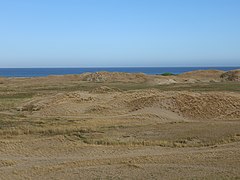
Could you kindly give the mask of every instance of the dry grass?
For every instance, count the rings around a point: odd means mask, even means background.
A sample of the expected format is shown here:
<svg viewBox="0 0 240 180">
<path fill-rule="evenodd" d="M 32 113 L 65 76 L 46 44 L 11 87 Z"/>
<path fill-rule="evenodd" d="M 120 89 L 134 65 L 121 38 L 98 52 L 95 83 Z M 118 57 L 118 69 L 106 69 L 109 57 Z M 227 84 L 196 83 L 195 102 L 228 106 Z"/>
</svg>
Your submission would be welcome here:
<svg viewBox="0 0 240 180">
<path fill-rule="evenodd" d="M 186 176 L 193 177 L 205 177 L 211 179 L 221 178 L 238 177 L 239 169 L 240 118 L 239 113 L 239 82 L 218 82 L 179 83 L 167 85 L 154 84 L 150 81 L 140 81 L 134 84 L 134 80 L 123 82 L 83 82 L 79 76 L 70 76 L 68 77 L 56 77 L 32 79 L 18 79 L 4 80 L 4 84 L 0 84 L 0 179 L 16 179 L 20 177 L 24 179 L 48 178 L 52 179 L 73 177 L 79 179 L 89 177 L 93 179 L 104 177 L 107 171 L 113 174 L 107 178 L 114 179 L 124 172 L 127 178 L 132 177 L 134 172 L 137 179 L 153 177 L 158 180 L 166 172 L 168 178 L 172 179 Z M 23 111 L 20 107 L 30 106 Z"/>
</svg>

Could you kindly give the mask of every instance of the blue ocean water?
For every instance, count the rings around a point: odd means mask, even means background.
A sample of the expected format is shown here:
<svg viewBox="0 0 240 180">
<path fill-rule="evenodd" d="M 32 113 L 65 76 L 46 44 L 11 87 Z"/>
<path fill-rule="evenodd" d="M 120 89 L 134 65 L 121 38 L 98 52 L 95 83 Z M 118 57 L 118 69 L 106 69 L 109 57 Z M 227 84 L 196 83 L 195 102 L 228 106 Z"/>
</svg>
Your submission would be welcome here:
<svg viewBox="0 0 240 180">
<path fill-rule="evenodd" d="M 240 69 L 240 67 L 115 67 L 107 68 L 109 67 L 104 68 L 100 67 L 102 68 L 0 68 L 0 76 L 9 77 L 36 77 L 54 75 L 78 74 L 80 74 L 88 72 L 96 72 L 100 71 L 117 72 L 137 73 L 154 74 L 161 74 L 167 72 L 173 73 L 174 74 L 178 74 L 190 71 L 197 70 L 207 70 L 211 69 L 222 70 L 227 71 L 235 69 Z"/>
</svg>

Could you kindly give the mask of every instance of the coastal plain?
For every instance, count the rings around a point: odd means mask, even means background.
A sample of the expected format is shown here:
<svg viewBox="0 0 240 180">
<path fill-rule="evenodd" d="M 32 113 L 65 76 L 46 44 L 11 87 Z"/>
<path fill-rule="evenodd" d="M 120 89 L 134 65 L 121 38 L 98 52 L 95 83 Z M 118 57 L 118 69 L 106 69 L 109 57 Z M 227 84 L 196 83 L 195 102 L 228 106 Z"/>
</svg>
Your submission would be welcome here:
<svg viewBox="0 0 240 180">
<path fill-rule="evenodd" d="M 178 75 L 167 74 L 163 75 L 155 75 L 101 72 L 76 75 L 54 76 L 26 78 L 0 78 L 0 179 L 116 179 L 240 179 L 240 69 L 226 72 L 215 70 L 205 70 L 189 72 Z"/>
</svg>

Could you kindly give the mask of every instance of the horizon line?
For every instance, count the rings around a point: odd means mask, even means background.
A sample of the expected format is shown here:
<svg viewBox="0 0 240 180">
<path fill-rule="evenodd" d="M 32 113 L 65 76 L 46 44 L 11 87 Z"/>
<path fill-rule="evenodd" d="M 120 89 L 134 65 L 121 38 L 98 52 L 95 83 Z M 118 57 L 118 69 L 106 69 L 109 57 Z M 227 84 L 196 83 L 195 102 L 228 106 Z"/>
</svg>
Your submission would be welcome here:
<svg viewBox="0 0 240 180">
<path fill-rule="evenodd" d="M 38 66 L 28 67 L 0 67 L 0 69 L 24 69 L 45 68 L 189 68 L 200 68 L 223 67 L 240 67 L 240 65 L 226 65 L 228 66 L 220 65 L 216 65 L 212 66 L 212 65 L 210 66 L 81 66 L 51 66 L 42 66 L 36 67 Z"/>
</svg>

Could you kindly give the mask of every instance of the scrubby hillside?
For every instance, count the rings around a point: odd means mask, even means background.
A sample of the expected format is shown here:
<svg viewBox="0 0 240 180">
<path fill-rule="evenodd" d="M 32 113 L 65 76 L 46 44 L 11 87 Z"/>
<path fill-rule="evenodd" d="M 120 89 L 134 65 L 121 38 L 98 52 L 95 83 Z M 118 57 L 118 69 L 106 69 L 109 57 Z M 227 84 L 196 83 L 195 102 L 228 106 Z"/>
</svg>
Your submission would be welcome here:
<svg viewBox="0 0 240 180">
<path fill-rule="evenodd" d="M 64 93 L 29 101 L 19 108 L 20 111 L 27 111 L 31 112 L 36 111 L 43 115 L 52 115 L 56 116 L 69 115 L 75 116 L 88 113 L 93 113 L 97 112 L 99 114 L 103 113 L 104 116 L 107 111 L 109 114 L 130 114 L 134 112 L 142 114 L 138 111 L 146 108 L 155 109 L 150 111 L 153 115 L 158 114 L 159 115 L 158 111 L 167 110 L 177 114 L 176 115 L 184 117 L 188 119 L 235 119 L 240 117 L 240 95 L 233 93 L 229 94 L 212 92 L 206 93 L 182 92 L 161 92 L 157 90 L 149 90 L 122 92 L 106 87 L 100 87 L 92 90 L 90 93 L 84 92 L 80 92 Z"/>
<path fill-rule="evenodd" d="M 221 77 L 223 79 L 229 81 L 239 81 L 240 83 L 240 69 L 235 70 L 229 71 L 227 72 L 222 74 Z"/>
<path fill-rule="evenodd" d="M 130 73 L 112 72 L 98 72 L 94 73 L 86 74 L 83 78 L 84 81 L 99 82 L 145 82 L 148 78 L 148 76 L 144 74 L 140 73 L 134 74 L 135 73 Z"/>
<path fill-rule="evenodd" d="M 215 79 L 219 79 L 220 77 L 224 72 L 225 71 L 215 70 L 195 70 L 197 71 L 192 71 L 184 73 L 179 75 L 179 77 L 190 78 L 204 79 L 205 78 L 210 79 L 208 78 Z"/>
</svg>

